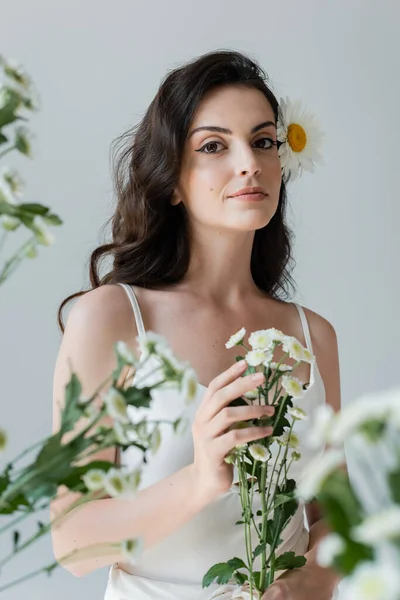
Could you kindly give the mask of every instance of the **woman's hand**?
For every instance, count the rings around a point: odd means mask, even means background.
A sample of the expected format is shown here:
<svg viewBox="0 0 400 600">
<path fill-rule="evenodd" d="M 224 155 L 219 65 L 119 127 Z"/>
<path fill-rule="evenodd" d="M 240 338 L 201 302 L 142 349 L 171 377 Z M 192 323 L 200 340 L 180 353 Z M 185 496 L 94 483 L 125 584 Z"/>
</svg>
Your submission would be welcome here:
<svg viewBox="0 0 400 600">
<path fill-rule="evenodd" d="M 300 568 L 289 570 L 284 573 L 268 588 L 260 600 L 331 600 L 336 586 L 338 582 L 338 578 L 332 571 L 314 564 L 309 565 L 307 564 Z"/>
<path fill-rule="evenodd" d="M 235 446 L 266 437 L 272 433 L 272 427 L 250 426 L 246 428 L 233 428 L 237 422 L 269 416 L 274 413 L 274 407 L 263 405 L 228 406 L 231 401 L 262 384 L 265 378 L 262 373 L 252 374 L 245 377 L 241 377 L 247 366 L 245 360 L 235 364 L 215 378 L 210 384 L 197 412 L 192 428 L 194 444 L 194 459 L 193 466 L 195 470 L 197 484 L 213 498 L 228 490 L 232 484 L 234 470 L 233 465 L 225 462 L 224 458 Z"/>
</svg>

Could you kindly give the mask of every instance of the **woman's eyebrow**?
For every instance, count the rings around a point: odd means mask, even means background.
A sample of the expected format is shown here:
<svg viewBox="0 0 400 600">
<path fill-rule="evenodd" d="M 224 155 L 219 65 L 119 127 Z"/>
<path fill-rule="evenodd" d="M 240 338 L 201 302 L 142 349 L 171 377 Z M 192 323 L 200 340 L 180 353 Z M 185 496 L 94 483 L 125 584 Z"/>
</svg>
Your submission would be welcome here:
<svg viewBox="0 0 400 600">
<path fill-rule="evenodd" d="M 190 132 L 187 139 L 188 139 L 197 132 L 205 130 L 208 131 L 227 134 L 232 134 L 232 131 L 226 128 L 221 127 L 217 126 L 202 126 L 196 128 Z M 261 129 L 272 126 L 276 128 L 276 124 L 271 121 L 266 121 L 257 125 L 251 129 L 250 133 L 255 133 Z"/>
</svg>

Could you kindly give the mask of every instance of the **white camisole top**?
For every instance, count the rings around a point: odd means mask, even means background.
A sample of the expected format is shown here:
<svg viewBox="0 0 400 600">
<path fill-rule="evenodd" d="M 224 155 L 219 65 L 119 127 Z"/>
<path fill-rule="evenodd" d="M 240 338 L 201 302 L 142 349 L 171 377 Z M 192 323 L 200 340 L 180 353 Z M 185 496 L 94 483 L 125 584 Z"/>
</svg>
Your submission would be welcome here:
<svg viewBox="0 0 400 600">
<path fill-rule="evenodd" d="M 231 488 L 212 502 L 181 528 L 143 552 L 136 564 L 122 562 L 114 563 L 109 570 L 108 581 L 104 600 L 207 600 L 219 586 L 216 582 L 206 588 L 202 589 L 202 578 L 211 566 L 234 557 L 240 557 L 246 562 L 243 527 L 234 523 L 241 519 L 242 509 L 237 485 L 238 475 L 235 467 L 234 478 Z M 142 478 L 139 491 L 155 483 L 192 463 L 194 457 L 193 440 L 190 425 L 183 434 L 174 433 L 169 423 L 160 425 L 162 440 L 156 455 L 148 456 L 148 462 L 142 467 Z M 304 466 L 317 453 L 304 444 L 308 430 L 312 425 L 315 409 L 326 401 L 324 384 L 316 362 L 311 365 L 310 384 L 303 398 L 297 402 L 305 411 L 309 418 L 296 421 L 293 430 L 299 438 L 301 459 L 291 465 L 290 476 L 296 479 Z M 206 391 L 205 386 L 198 385 L 197 398 L 188 406 L 183 407 L 182 400 L 174 389 L 155 390 L 150 408 L 135 410 L 131 417 L 137 419 L 147 415 L 151 419 L 173 421 L 185 412 L 185 416 L 192 422 L 198 407 Z M 282 542 L 278 550 L 278 555 L 289 550 L 304 555 L 308 548 L 309 536 L 304 507 L 301 503 L 296 512 L 282 533 Z M 138 302 L 132 287 L 126 284 L 120 284 L 128 294 L 136 320 L 138 336 L 145 335 L 145 330 Z M 142 453 L 132 446 L 121 454 L 121 464 L 133 470 L 142 462 Z M 295 304 L 298 310 L 308 350 L 313 353 L 311 337 L 306 316 L 302 306 Z M 260 494 L 254 494 L 254 515 L 260 506 L 256 505 Z"/>
</svg>

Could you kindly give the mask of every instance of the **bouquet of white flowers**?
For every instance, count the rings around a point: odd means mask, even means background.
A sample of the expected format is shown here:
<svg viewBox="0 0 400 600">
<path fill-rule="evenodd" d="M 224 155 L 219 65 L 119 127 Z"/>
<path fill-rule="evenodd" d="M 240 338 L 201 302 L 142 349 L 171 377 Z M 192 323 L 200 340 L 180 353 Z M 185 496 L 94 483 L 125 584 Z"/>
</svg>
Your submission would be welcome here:
<svg viewBox="0 0 400 600">
<path fill-rule="evenodd" d="M 276 550 L 282 541 L 280 535 L 298 508 L 298 502 L 295 495 L 296 481 L 290 477 L 290 468 L 293 461 L 299 460 L 301 456 L 298 450 L 298 439 L 293 429 L 296 421 L 306 419 L 305 411 L 299 406 L 293 404 L 293 400 L 300 401 L 308 387 L 292 374 L 301 362 L 311 363 L 316 359 L 295 337 L 287 336 L 277 329 L 259 330 L 249 336 L 250 349 L 244 343 L 246 332 L 243 327 L 226 344 L 227 348 L 240 345 L 246 352 L 245 356 L 238 356 L 237 360 L 245 359 L 248 365 L 245 375 L 259 371 L 265 373 L 265 383 L 246 395 L 246 400 L 236 399 L 235 404 L 250 402 L 273 405 L 276 411 L 272 417 L 264 417 L 253 421 L 254 426 L 273 426 L 272 436 L 235 448 L 225 459 L 237 467 L 239 478 L 239 491 L 242 509 L 242 519 L 235 524 L 244 526 L 244 539 L 247 562 L 237 557 L 212 566 L 203 578 L 203 588 L 215 582 L 222 585 L 209 597 L 221 600 L 236 598 L 246 600 L 259 599 L 264 591 L 273 583 L 277 571 L 301 567 L 307 562 L 304 556 L 296 556 L 294 552 L 285 552 L 277 557 Z M 254 515 L 255 493 L 261 498 L 261 509 Z M 274 359 L 275 348 L 282 345 L 283 353 L 278 363 Z M 261 557 L 259 571 L 254 568 L 256 557 Z M 296 362 L 293 366 L 284 363 L 288 356 Z M 256 546 L 252 547 L 252 531 L 256 534 Z M 249 421 L 237 425 L 248 427 Z"/>
<path fill-rule="evenodd" d="M 70 492 L 80 492 L 80 499 L 67 508 L 67 512 L 83 503 L 108 496 L 115 497 L 130 496 L 136 493 L 141 480 L 141 466 L 129 473 L 123 468 L 117 468 L 112 462 L 89 460 L 92 455 L 105 448 L 118 447 L 124 450 L 133 445 L 141 451 L 145 462 L 147 453 L 156 453 L 161 442 L 160 421 L 149 419 L 146 414 L 139 420 L 132 418 L 132 411 L 149 408 L 152 401 L 152 391 L 164 386 L 175 387 L 182 398 L 182 406 L 195 398 L 197 383 L 194 371 L 185 363 L 180 363 L 174 356 L 164 339 L 148 331 L 146 337 L 139 339 L 143 358 L 138 362 L 123 342 L 116 343 L 117 367 L 109 378 L 88 398 L 81 398 L 81 386 L 77 375 L 73 373 L 65 391 L 65 403 L 61 415 L 61 425 L 59 431 L 25 451 L 18 457 L 7 464 L 0 476 L 0 514 L 6 522 L 0 528 L 0 537 L 12 529 L 12 549 L 9 554 L 0 560 L 0 569 L 14 557 L 47 533 L 66 512 L 59 515 L 48 524 L 38 523 L 38 531 L 24 542 L 15 526 L 50 505 L 60 486 L 64 486 Z M 59 561 L 66 564 L 84 556 L 93 556 L 120 544 L 97 544 L 73 553 Z M 141 540 L 124 540 L 121 551 L 130 560 L 136 559 L 141 549 Z M 41 572 L 51 573 L 60 563 L 55 562 L 45 567 L 25 575 L 20 579 L 0 586 L 0 592 Z M 162 421 L 170 424 L 178 435 L 185 427 L 186 418 L 184 409 L 181 416 L 173 421 Z M 110 427 L 97 424 L 106 414 L 112 417 L 114 425 Z M 21 458 L 34 454 L 33 458 L 20 468 Z M 101 392 L 107 385 L 107 392 Z"/>
<path fill-rule="evenodd" d="M 322 407 L 318 410 L 314 427 L 309 441 L 314 447 L 329 445 L 324 455 L 308 465 L 298 486 L 297 497 L 308 501 L 316 496 L 324 511 L 326 519 L 332 531 L 319 545 L 317 559 L 321 566 L 331 567 L 344 577 L 341 585 L 340 598 L 344 600 L 400 600 L 400 388 L 364 395 L 344 408 L 338 413 L 333 413 L 329 406 Z M 339 467 L 344 463 L 345 455 L 349 474 Z"/>
</svg>

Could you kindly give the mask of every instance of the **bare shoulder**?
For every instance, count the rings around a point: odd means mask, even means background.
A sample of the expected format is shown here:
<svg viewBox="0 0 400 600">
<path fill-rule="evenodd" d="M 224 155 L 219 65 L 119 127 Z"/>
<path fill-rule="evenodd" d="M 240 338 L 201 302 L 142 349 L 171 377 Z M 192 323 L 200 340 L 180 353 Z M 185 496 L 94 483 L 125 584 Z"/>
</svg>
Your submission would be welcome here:
<svg viewBox="0 0 400 600">
<path fill-rule="evenodd" d="M 306 307 L 303 307 L 304 311 L 306 314 L 310 329 L 313 341 L 313 345 L 315 345 L 319 348 L 323 349 L 326 345 L 337 344 L 337 335 L 333 324 L 321 315 Z"/>
<path fill-rule="evenodd" d="M 118 285 L 104 285 L 83 294 L 73 305 L 68 316 L 65 333 L 66 334 L 72 330 L 76 331 L 78 330 L 86 334 L 92 331 L 99 337 L 124 339 L 127 338 L 131 339 L 136 337 L 137 333 L 133 311 L 128 297 L 124 289 Z"/>
</svg>

